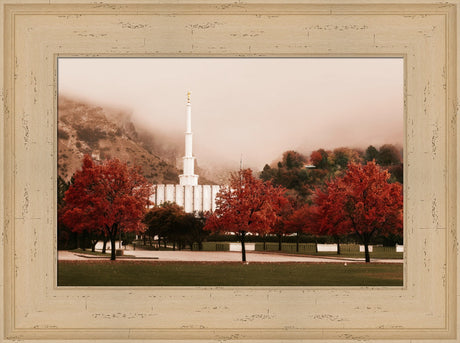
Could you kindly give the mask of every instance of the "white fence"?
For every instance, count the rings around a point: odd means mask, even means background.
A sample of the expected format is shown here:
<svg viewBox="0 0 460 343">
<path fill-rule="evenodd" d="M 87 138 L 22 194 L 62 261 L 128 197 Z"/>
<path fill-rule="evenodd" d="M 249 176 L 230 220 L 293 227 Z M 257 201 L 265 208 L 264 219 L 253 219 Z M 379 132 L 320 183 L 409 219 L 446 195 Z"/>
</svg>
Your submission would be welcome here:
<svg viewBox="0 0 460 343">
<path fill-rule="evenodd" d="M 317 251 L 320 252 L 336 252 L 338 251 L 337 244 L 317 244 Z"/>
<path fill-rule="evenodd" d="M 242 250 L 241 243 L 230 243 L 229 246 L 229 251 L 236 251 L 241 252 Z M 255 243 L 245 243 L 245 250 L 248 251 L 255 251 Z"/>
<path fill-rule="evenodd" d="M 98 241 L 95 247 L 96 250 L 102 250 L 103 246 L 103 242 L 102 241 Z M 116 249 L 120 249 L 122 248 L 122 244 L 120 248 L 120 241 L 116 240 L 118 241 L 115 241 L 115 247 Z M 106 250 L 111 250 L 111 243 L 109 240 L 106 245 Z"/>
<path fill-rule="evenodd" d="M 364 245 L 360 245 L 359 247 L 359 251 L 361 252 L 365 252 L 365 247 Z M 371 245 L 368 246 L 368 251 L 371 252 L 373 252 L 373 246 Z"/>
<path fill-rule="evenodd" d="M 396 244 L 396 252 L 404 252 L 404 245 L 400 245 Z"/>
</svg>

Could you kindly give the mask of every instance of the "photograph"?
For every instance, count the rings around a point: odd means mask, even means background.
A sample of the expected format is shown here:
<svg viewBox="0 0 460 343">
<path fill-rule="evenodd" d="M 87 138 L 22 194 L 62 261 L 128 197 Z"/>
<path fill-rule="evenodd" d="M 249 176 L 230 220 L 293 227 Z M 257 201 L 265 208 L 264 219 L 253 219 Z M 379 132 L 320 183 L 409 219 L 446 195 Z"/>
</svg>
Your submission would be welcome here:
<svg viewBox="0 0 460 343">
<path fill-rule="evenodd" d="M 380 3 L 358 0 L 335 3 L 322 1 L 266 2 L 207 2 L 173 1 L 46 3 L 35 0 L 6 0 L 3 9 L 3 118 L 3 210 L 1 273 L 3 323 L 0 336 L 7 341 L 92 342 L 97 341 L 142 342 L 320 342 L 370 341 L 403 342 L 451 341 L 460 336 L 458 321 L 458 251 L 458 44 L 460 8 L 455 0 L 440 3 L 411 0 Z"/>
<path fill-rule="evenodd" d="M 394 57 L 350 58 L 303 58 L 215 57 L 146 58 L 58 57 L 57 66 L 57 286 L 404 286 L 404 258 L 403 206 L 405 139 L 404 87 L 404 59 Z"/>
</svg>

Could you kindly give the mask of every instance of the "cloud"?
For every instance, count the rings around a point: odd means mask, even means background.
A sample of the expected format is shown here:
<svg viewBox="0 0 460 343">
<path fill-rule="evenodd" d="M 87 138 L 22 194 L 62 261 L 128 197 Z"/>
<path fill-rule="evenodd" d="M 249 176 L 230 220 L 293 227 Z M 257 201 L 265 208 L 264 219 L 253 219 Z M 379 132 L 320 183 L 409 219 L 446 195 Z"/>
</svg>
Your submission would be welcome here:
<svg viewBox="0 0 460 343">
<path fill-rule="evenodd" d="M 257 169 L 281 156 L 282 152 L 289 149 L 298 149 L 305 153 L 320 148 L 332 148 L 341 146 L 362 147 L 387 143 L 403 144 L 403 59 L 393 58 L 169 58 L 60 58 L 58 71 L 59 91 L 96 103 L 114 108 L 129 108 L 132 113 L 132 120 L 140 127 L 160 131 L 166 136 L 176 137 L 184 132 L 186 95 L 187 91 L 192 90 L 192 124 L 194 135 L 194 154 L 203 168 L 209 165 L 230 165 L 237 169 L 242 154 L 246 165 Z"/>
</svg>

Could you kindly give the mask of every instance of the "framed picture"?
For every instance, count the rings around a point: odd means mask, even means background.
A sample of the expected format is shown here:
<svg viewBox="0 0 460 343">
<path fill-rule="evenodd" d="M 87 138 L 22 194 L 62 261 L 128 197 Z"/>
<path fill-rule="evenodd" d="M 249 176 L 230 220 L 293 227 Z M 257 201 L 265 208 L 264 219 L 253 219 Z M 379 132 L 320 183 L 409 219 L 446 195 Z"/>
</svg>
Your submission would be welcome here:
<svg viewBox="0 0 460 343">
<path fill-rule="evenodd" d="M 213 58 L 64 58 L 58 58 L 58 286 L 367 286 L 403 286 L 403 222 L 404 58 L 253 58 L 249 57 Z M 328 198 L 335 204 L 346 201 L 348 189 L 363 189 L 363 174 L 368 174 L 366 184 L 373 192 L 363 191 L 359 201 L 366 202 L 366 212 L 359 218 L 359 205 L 352 211 L 353 221 L 347 220 L 340 206 L 332 207 Z M 121 183 L 125 173 L 110 181 L 115 165 L 127 172 L 132 165 L 139 166 L 141 171 L 128 173 L 132 180 L 143 180 L 142 192 L 133 193 L 134 198 L 124 198 L 131 180 Z M 116 267 L 107 261 L 124 260 Z M 128 203 L 141 205 L 137 212 Z M 193 86 L 194 97 L 186 90 Z M 126 219 L 130 224 L 119 228 Z M 152 201 L 147 207 L 142 199 Z M 92 207 L 93 202 L 105 205 Z"/>
<path fill-rule="evenodd" d="M 314 342 L 352 340 L 413 342 L 425 340 L 453 342 L 458 339 L 457 212 L 457 133 L 458 95 L 457 46 L 459 10 L 455 0 L 442 3 L 409 1 L 383 4 L 373 2 L 351 1 L 327 4 L 317 1 L 282 4 L 278 2 L 260 3 L 256 1 L 193 4 L 187 1 L 157 3 L 112 1 L 97 3 L 41 3 L 37 1 L 4 1 L 1 6 L 3 51 L 2 128 L 2 244 L 0 283 L 2 287 L 2 339 L 6 342 L 19 340 L 61 342 L 71 339 L 87 342 L 99 340 L 137 341 L 242 341 L 289 340 Z M 240 286 L 121 286 L 113 287 L 59 286 L 57 275 L 57 243 L 58 109 L 58 62 L 66 58 L 244 58 L 256 60 L 262 58 L 393 58 L 403 60 L 404 86 L 404 263 L 403 285 L 390 287 Z M 337 101 L 331 92 L 327 101 Z"/>
</svg>

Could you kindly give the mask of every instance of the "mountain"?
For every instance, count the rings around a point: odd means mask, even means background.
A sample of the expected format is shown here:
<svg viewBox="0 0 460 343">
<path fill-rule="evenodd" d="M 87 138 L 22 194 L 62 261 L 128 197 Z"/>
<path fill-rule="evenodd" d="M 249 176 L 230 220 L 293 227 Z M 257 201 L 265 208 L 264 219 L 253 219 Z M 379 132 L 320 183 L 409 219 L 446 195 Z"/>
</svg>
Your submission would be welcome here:
<svg viewBox="0 0 460 343">
<path fill-rule="evenodd" d="M 97 160 L 117 158 L 131 165 L 140 166 L 145 177 L 152 183 L 178 183 L 180 171 L 175 167 L 176 149 L 173 145 L 155 143 L 155 137 L 144 132 L 139 134 L 134 125 L 129 119 L 129 115 L 121 111 L 117 111 L 74 100 L 60 95 L 58 103 L 58 175 L 68 182 L 76 170 L 80 169 L 84 154 L 88 154 Z"/>
</svg>

